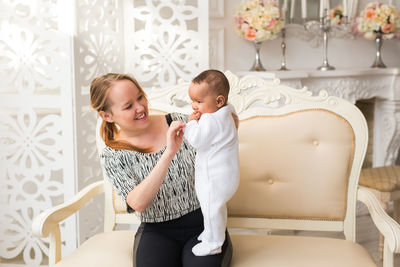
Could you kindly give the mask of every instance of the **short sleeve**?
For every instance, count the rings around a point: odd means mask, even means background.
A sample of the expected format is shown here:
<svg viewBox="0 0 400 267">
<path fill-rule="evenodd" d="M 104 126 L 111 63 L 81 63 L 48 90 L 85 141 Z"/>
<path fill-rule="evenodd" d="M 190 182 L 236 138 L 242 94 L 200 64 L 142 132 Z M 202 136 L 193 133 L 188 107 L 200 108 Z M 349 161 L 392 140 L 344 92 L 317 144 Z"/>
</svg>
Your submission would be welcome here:
<svg viewBox="0 0 400 267">
<path fill-rule="evenodd" d="M 175 121 L 181 121 L 187 123 L 189 119 L 189 115 L 184 114 L 180 113 L 176 113 L 177 112 L 173 113 L 170 113 L 171 115 L 172 120 Z"/>
<path fill-rule="evenodd" d="M 121 196 L 126 203 L 127 194 L 138 184 L 131 170 L 132 166 L 128 159 L 125 155 L 118 155 L 118 151 L 113 152 L 107 151 L 107 147 L 105 152 L 103 152 L 100 157 L 102 166 L 104 169 L 106 177 L 107 177 L 117 194 Z"/>
</svg>

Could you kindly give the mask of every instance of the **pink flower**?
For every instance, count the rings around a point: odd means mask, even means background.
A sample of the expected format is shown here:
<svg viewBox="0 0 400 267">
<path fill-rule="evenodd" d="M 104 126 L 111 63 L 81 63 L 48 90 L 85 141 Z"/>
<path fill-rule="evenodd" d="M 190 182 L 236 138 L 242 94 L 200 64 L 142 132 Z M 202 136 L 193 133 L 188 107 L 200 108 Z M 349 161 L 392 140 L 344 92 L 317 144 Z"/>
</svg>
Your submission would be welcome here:
<svg viewBox="0 0 400 267">
<path fill-rule="evenodd" d="M 376 2 L 372 3 L 372 8 L 376 9 L 377 8 L 381 6 L 382 4 L 379 2 Z"/>
<path fill-rule="evenodd" d="M 271 19 L 271 20 L 268 26 L 267 25 L 267 29 L 271 29 L 275 26 L 277 22 L 276 19 Z"/>
<path fill-rule="evenodd" d="M 389 33 L 393 31 L 394 27 L 394 25 L 392 24 L 387 24 L 382 28 L 382 32 L 385 33 Z"/>
<path fill-rule="evenodd" d="M 235 17 L 235 22 L 238 24 L 242 24 L 244 20 L 243 19 L 242 17 L 238 16 Z"/>
<path fill-rule="evenodd" d="M 246 39 L 251 40 L 249 41 L 254 41 L 256 37 L 256 33 L 254 29 L 250 28 L 249 28 L 246 34 Z"/>
<path fill-rule="evenodd" d="M 371 9 L 368 9 L 365 14 L 365 18 L 371 20 L 375 17 L 375 11 Z"/>
<path fill-rule="evenodd" d="M 332 10 L 330 12 L 330 19 L 332 20 L 335 16 L 335 12 L 336 11 Z"/>
</svg>

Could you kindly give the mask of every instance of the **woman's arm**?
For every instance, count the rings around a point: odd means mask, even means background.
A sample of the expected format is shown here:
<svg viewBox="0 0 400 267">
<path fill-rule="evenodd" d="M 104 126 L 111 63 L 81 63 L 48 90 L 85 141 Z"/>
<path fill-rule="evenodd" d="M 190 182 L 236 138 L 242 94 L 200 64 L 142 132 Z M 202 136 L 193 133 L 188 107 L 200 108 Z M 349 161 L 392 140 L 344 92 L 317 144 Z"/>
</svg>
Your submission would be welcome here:
<svg viewBox="0 0 400 267">
<path fill-rule="evenodd" d="M 166 149 L 153 169 L 145 179 L 132 190 L 128 194 L 126 200 L 127 204 L 135 210 L 139 212 L 143 212 L 155 197 L 161 185 L 167 174 L 168 169 L 172 160 L 179 149 L 182 143 L 183 134 L 182 129 L 185 125 L 185 123 L 178 121 L 173 121 L 167 133 L 167 144 Z"/>
</svg>

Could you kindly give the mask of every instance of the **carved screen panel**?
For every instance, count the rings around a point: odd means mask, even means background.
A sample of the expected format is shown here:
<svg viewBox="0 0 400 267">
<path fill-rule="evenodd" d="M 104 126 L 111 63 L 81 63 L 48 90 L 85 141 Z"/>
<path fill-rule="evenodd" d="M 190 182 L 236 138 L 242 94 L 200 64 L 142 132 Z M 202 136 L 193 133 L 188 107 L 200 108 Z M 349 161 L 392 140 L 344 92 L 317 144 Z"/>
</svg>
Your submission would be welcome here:
<svg viewBox="0 0 400 267">
<path fill-rule="evenodd" d="M 75 48 L 75 70 L 76 92 L 76 114 L 77 144 L 78 188 L 80 190 L 91 183 L 101 180 L 102 176 L 95 140 L 95 130 L 97 115 L 95 111 L 90 109 L 89 92 L 90 82 L 96 77 L 103 74 L 111 72 L 124 72 L 123 41 L 123 1 L 119 0 L 87 0 L 83 1 L 76 1 L 77 9 L 77 13 L 76 22 L 78 26 L 77 33 L 74 44 Z M 93 200 L 80 210 L 79 215 L 79 244 L 95 234 L 103 231 L 104 205 L 103 194 Z"/>
<path fill-rule="evenodd" d="M 130 72 L 141 82 L 144 87 L 159 86 L 166 86 L 176 84 L 179 79 L 189 81 L 202 71 L 208 67 L 208 1 L 198 0 L 131 0 L 124 6 L 125 14 L 125 25 L 126 56 L 129 60 L 126 61 L 126 71 Z"/>
<path fill-rule="evenodd" d="M 75 182 L 73 152 L 72 82 L 72 56 L 71 37 L 68 19 L 73 17 L 71 13 L 72 9 L 57 1 L 20 1 L 2 0 L 0 4 L 0 115 L 0 171 L 1 175 L 0 193 L 1 197 L 0 206 L 0 255 L 2 263 L 23 264 L 30 266 L 45 264 L 48 251 L 48 241 L 33 237 L 31 229 L 32 219 L 45 209 L 60 203 L 74 195 Z M 73 217 L 64 222 L 61 228 L 63 245 L 63 252 L 67 253 L 75 247 L 75 225 Z"/>
</svg>

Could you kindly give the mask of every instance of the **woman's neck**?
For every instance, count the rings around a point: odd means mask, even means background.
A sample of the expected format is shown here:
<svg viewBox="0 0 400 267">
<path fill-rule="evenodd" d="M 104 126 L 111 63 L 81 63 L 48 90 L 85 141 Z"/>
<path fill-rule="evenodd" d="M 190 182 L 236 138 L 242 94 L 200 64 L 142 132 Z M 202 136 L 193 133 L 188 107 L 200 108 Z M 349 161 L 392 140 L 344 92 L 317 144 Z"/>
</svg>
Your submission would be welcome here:
<svg viewBox="0 0 400 267">
<path fill-rule="evenodd" d="M 127 141 L 133 145 L 139 147 L 151 147 L 155 150 L 160 150 L 165 144 L 165 134 L 168 129 L 168 124 L 165 129 L 163 122 L 163 116 L 148 116 L 149 122 L 146 128 L 138 129 L 121 129 L 117 137 L 119 140 Z"/>
</svg>

